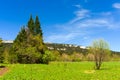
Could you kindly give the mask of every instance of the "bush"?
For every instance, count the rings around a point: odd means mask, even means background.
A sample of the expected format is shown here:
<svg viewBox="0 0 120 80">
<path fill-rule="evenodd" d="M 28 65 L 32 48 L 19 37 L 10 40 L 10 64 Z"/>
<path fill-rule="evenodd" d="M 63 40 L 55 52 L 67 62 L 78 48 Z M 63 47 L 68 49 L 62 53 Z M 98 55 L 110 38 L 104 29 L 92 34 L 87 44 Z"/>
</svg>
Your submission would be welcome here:
<svg viewBox="0 0 120 80">
<path fill-rule="evenodd" d="M 9 52 L 8 48 L 5 48 L 3 53 L 3 57 L 4 57 L 3 63 L 8 64 L 9 62 Z"/>
<path fill-rule="evenodd" d="M 60 61 L 60 53 L 59 52 L 55 50 L 56 51 L 52 51 L 53 54 L 52 61 Z"/>
<path fill-rule="evenodd" d="M 78 61 L 76 62 L 81 61 L 82 61 L 84 56 L 83 54 L 78 53 L 74 52 L 71 56 L 72 61 Z"/>
<path fill-rule="evenodd" d="M 46 64 L 50 64 L 49 63 L 53 58 L 53 53 L 52 55 L 51 51 L 47 51 L 49 50 L 45 51 L 45 53 L 42 58 L 42 63 Z"/>
<path fill-rule="evenodd" d="M 17 54 L 19 55 L 17 55 L 18 57 L 18 62 L 21 63 L 39 63 L 39 59 L 41 58 L 41 53 L 37 51 L 38 50 L 34 47 L 28 47 L 25 49 L 21 49 L 23 48 L 19 49 L 19 50 Z"/>
<path fill-rule="evenodd" d="M 94 55 L 89 53 L 86 57 L 87 59 L 87 61 L 94 61 Z"/>
<path fill-rule="evenodd" d="M 63 53 L 61 57 L 61 61 L 72 61 L 70 55 L 69 55 L 65 53 Z"/>
</svg>

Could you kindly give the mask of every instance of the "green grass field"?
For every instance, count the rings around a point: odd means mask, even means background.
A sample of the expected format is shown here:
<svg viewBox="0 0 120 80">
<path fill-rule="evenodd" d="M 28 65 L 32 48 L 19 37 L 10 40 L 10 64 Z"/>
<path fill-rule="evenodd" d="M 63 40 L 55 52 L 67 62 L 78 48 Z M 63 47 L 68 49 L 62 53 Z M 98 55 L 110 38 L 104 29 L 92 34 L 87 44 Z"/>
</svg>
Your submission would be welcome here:
<svg viewBox="0 0 120 80">
<path fill-rule="evenodd" d="M 7 65 L 9 69 L 9 71 L 7 73 L 0 77 L 0 80 L 120 80 L 120 62 L 107 62 L 103 63 L 102 68 L 101 66 L 101 70 L 96 70 L 92 69 L 94 68 L 94 63 L 92 62 L 70 62 L 72 63 L 68 62 L 53 62 L 48 65 L 40 64 L 11 64 Z"/>
</svg>

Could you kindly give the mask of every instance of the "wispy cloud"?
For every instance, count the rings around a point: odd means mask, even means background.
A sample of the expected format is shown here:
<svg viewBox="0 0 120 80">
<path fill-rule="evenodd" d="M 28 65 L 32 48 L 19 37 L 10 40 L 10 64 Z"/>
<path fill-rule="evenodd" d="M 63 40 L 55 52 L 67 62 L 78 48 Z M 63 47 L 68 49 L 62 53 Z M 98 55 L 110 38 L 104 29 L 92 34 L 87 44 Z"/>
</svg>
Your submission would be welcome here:
<svg viewBox="0 0 120 80">
<path fill-rule="evenodd" d="M 113 15 L 118 15 L 118 12 L 117 11 L 111 12 L 103 12 L 97 13 L 91 12 L 91 11 L 80 7 L 80 5 L 78 5 L 74 6 L 79 8 L 80 9 L 75 11 L 72 13 L 76 16 L 74 18 L 63 24 L 51 25 L 55 27 L 56 27 L 56 31 L 58 28 L 59 32 L 56 32 L 52 35 L 47 36 L 46 39 L 50 41 L 51 42 L 62 42 L 60 43 L 64 42 L 63 43 L 68 41 L 68 42 L 74 39 L 78 40 L 77 39 L 79 38 L 85 41 L 86 40 L 90 39 L 91 35 L 90 37 L 90 34 L 95 34 L 97 32 L 107 29 L 107 30 L 111 29 L 115 29 L 120 28 L 120 20 L 117 20 L 116 22 L 116 17 Z M 117 7 L 116 4 L 114 4 L 114 5 L 117 9 L 119 5 L 117 3 Z M 93 28 L 98 28 L 97 31 Z M 101 29 L 103 30 L 100 30 Z"/>
<path fill-rule="evenodd" d="M 120 3 L 114 3 L 113 6 L 115 8 L 120 9 Z"/>
<path fill-rule="evenodd" d="M 72 5 L 77 8 L 81 8 L 81 5 L 77 4 L 78 5 Z"/>
<path fill-rule="evenodd" d="M 75 38 L 75 37 L 79 35 L 76 33 L 69 33 L 67 34 L 60 34 L 52 35 L 46 38 L 51 42 L 64 43 L 65 42 Z"/>
<path fill-rule="evenodd" d="M 75 16 L 75 18 L 69 21 L 71 22 L 68 23 L 72 24 L 77 21 L 88 17 L 91 15 L 89 15 L 90 11 L 86 9 L 81 9 L 79 10 L 78 10 L 74 12 Z"/>
</svg>

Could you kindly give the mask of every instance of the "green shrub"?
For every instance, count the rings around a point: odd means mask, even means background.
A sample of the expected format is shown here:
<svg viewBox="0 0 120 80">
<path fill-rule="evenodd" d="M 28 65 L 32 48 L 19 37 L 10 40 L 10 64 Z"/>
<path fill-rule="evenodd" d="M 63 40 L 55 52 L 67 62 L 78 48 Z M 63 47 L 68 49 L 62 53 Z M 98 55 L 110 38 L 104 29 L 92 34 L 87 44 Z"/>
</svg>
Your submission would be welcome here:
<svg viewBox="0 0 120 80">
<path fill-rule="evenodd" d="M 45 51 L 45 53 L 42 58 L 43 63 L 45 64 L 49 64 L 49 60 L 50 62 L 53 58 L 53 53 L 52 55 L 51 51 L 47 51 L 49 50 Z"/>
</svg>

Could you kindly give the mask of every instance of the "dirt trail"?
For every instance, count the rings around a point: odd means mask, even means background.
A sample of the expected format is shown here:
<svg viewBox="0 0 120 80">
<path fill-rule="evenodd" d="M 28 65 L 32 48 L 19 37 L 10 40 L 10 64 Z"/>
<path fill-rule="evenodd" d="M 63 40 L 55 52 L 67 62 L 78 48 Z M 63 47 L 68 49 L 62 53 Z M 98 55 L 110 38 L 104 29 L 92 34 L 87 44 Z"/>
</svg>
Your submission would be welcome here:
<svg viewBox="0 0 120 80">
<path fill-rule="evenodd" d="M 6 67 L 2 68 L 0 70 L 0 76 L 3 76 L 8 70 L 8 68 Z"/>
</svg>

